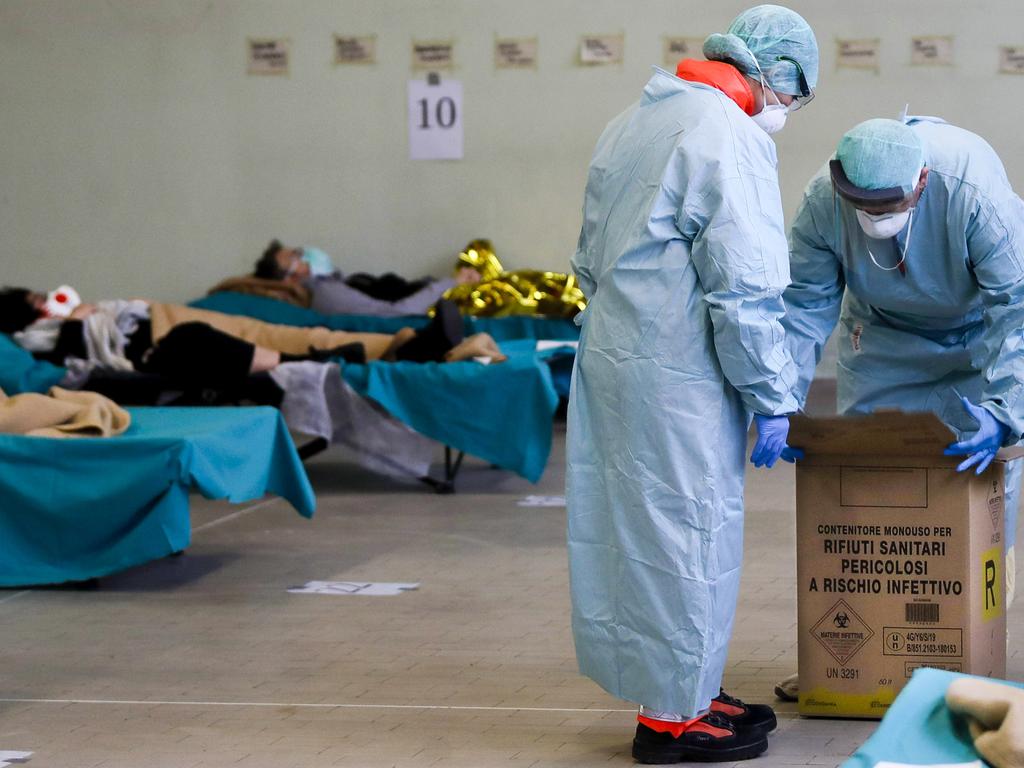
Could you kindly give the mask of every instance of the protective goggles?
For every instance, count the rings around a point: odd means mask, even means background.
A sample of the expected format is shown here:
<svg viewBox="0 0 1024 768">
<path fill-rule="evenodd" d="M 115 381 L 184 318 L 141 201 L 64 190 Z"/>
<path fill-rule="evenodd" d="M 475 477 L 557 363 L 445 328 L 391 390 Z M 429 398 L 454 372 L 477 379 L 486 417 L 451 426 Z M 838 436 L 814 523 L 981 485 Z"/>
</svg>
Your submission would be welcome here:
<svg viewBox="0 0 1024 768">
<path fill-rule="evenodd" d="M 784 56 L 778 56 L 777 60 L 791 63 L 797 68 L 798 84 L 801 93 L 794 97 L 792 104 L 788 107 L 789 111 L 796 111 L 810 103 L 814 99 L 815 93 L 809 86 L 803 70 L 799 62 L 790 57 Z"/>
<path fill-rule="evenodd" d="M 829 163 L 830 174 L 835 189 L 842 198 L 852 203 L 855 207 L 864 208 L 882 208 L 899 203 L 907 196 L 900 187 L 896 187 L 881 189 L 865 189 L 854 184 L 849 180 L 841 163 L 838 159 L 832 159 Z"/>
</svg>

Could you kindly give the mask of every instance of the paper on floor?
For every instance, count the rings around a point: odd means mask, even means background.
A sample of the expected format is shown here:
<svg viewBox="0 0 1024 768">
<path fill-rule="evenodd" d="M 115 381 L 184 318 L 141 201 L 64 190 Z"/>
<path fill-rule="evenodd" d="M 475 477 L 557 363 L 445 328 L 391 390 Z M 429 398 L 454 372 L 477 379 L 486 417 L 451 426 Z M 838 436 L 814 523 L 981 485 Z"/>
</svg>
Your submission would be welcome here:
<svg viewBox="0 0 1024 768">
<path fill-rule="evenodd" d="M 565 496 L 554 496 L 530 495 L 521 499 L 517 502 L 517 506 L 522 507 L 566 507 Z"/>
<path fill-rule="evenodd" d="M 311 581 L 300 587 L 293 587 L 288 589 L 288 593 L 299 594 L 354 595 L 367 596 L 392 596 L 401 594 L 406 591 L 419 589 L 420 583 L 374 583 L 342 581 L 338 582 L 326 581 Z"/>
<path fill-rule="evenodd" d="M 0 768 L 7 766 L 13 763 L 22 762 L 29 760 L 34 752 L 8 751 L 0 750 Z"/>
<path fill-rule="evenodd" d="M 909 764 L 885 761 L 876 763 L 874 768 L 984 768 L 984 765 L 980 759 L 972 762 L 951 764 Z"/>
<path fill-rule="evenodd" d="M 549 340 L 538 340 L 536 344 L 536 351 L 540 352 L 555 349 L 566 347 L 577 349 L 579 342 L 577 341 L 571 341 L 567 340 L 563 341 Z"/>
</svg>

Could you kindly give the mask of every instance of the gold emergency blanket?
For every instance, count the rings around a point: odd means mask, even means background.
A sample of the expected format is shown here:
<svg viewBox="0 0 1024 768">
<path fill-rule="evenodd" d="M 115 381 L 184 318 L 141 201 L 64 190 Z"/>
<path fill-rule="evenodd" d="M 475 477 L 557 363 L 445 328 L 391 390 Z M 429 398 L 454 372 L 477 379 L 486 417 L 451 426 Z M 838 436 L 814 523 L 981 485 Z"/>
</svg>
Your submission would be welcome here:
<svg viewBox="0 0 1024 768">
<path fill-rule="evenodd" d="M 97 393 L 84 391 L 70 391 L 54 386 L 48 394 L 26 393 L 9 397 L 0 388 L 0 434 L 12 434 L 42 437 L 107 437 L 123 434 L 132 422 L 129 413 L 107 398 Z"/>
<path fill-rule="evenodd" d="M 537 270 L 505 271 L 494 252 L 489 240 L 473 240 L 459 256 L 455 269 L 470 267 L 477 270 L 482 278 L 480 282 L 457 285 L 445 293 L 443 297 L 455 303 L 464 315 L 495 317 L 518 315 L 572 318 L 586 306 L 585 298 L 573 275 Z"/>
</svg>

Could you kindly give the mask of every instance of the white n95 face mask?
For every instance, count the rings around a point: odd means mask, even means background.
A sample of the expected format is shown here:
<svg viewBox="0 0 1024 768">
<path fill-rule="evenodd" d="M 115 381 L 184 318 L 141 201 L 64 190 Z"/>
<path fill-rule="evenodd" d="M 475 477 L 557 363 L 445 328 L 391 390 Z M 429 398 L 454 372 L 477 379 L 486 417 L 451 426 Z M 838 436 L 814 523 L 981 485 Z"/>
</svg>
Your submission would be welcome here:
<svg viewBox="0 0 1024 768">
<path fill-rule="evenodd" d="M 901 232 L 907 224 L 911 215 L 911 210 L 904 211 L 899 213 L 869 214 L 857 208 L 856 215 L 859 225 L 869 238 L 882 240 L 892 238 Z"/>
<path fill-rule="evenodd" d="M 782 130 L 785 125 L 789 112 L 788 107 L 781 104 L 766 105 L 759 113 L 752 116 L 752 120 L 763 130 L 770 135 L 774 134 Z"/>
<path fill-rule="evenodd" d="M 751 116 L 752 120 L 770 136 L 782 130 L 785 125 L 789 112 L 789 108 L 781 103 L 774 91 L 767 84 L 759 68 L 760 81 L 763 99 L 766 103 L 769 92 L 775 101 L 774 105 L 765 103 L 760 112 Z"/>
</svg>

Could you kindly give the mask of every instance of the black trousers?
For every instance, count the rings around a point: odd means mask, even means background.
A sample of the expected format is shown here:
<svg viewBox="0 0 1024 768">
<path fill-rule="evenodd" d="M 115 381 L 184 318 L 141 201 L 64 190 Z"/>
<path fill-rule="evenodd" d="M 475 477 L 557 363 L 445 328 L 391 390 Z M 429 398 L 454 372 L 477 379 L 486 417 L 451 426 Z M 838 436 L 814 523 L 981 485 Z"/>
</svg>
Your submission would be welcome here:
<svg viewBox="0 0 1024 768">
<path fill-rule="evenodd" d="M 250 374 L 255 349 L 254 345 L 220 331 L 202 322 L 193 322 L 176 326 L 156 344 L 152 344 L 150 328 L 141 328 L 133 337 L 128 351 L 129 360 L 141 345 L 135 342 L 139 332 L 149 333 L 150 343 L 134 363 L 138 370 L 160 374 L 189 389 L 200 388 L 235 390 L 241 387 Z"/>
</svg>

